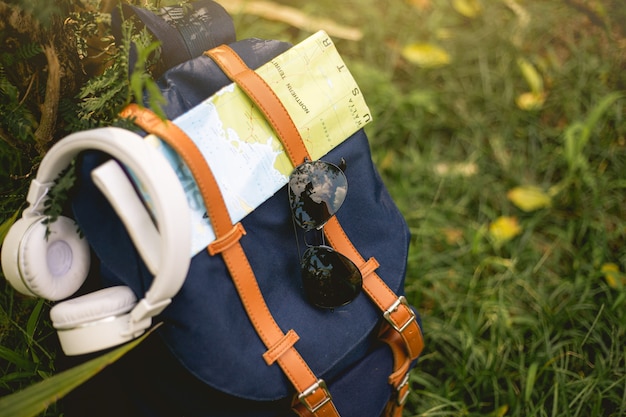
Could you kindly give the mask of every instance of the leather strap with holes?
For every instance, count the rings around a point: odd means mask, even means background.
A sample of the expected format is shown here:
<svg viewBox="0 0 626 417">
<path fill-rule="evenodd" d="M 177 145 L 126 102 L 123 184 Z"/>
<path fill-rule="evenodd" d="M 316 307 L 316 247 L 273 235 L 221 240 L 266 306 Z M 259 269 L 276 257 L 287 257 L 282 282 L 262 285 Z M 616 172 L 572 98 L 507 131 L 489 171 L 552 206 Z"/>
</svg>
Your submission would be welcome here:
<svg viewBox="0 0 626 417">
<path fill-rule="evenodd" d="M 378 337 L 391 348 L 394 360 L 394 371 L 388 380 L 396 391 L 387 408 L 386 415 L 400 416 L 408 393 L 408 373 L 411 362 L 421 354 L 424 346 L 423 336 L 415 315 L 403 296 L 399 298 L 375 272 L 378 264 L 374 258 L 365 261 L 346 234 L 335 216 L 324 227 L 325 234 L 333 247 L 353 261 L 361 270 L 363 277 L 363 287 L 368 296 L 381 311 L 385 320 Z M 214 60 L 231 80 L 237 83 L 264 114 L 281 141 L 294 167 L 310 157 L 302 138 L 289 115 L 276 95 L 267 84 L 256 72 L 249 68 L 231 48 L 224 44 L 204 53 Z"/>
<path fill-rule="evenodd" d="M 294 330 L 290 330 L 285 334 L 277 324 L 267 306 L 250 265 L 239 240 L 246 233 L 240 222 L 233 226 L 220 190 L 208 164 L 194 143 L 180 128 L 170 121 L 163 120 L 147 109 L 131 104 L 120 113 L 122 117 L 133 118 L 135 123 L 147 132 L 156 135 L 173 148 L 186 163 L 194 178 L 203 197 L 211 223 L 216 235 L 216 240 L 209 245 L 208 250 L 211 255 L 221 254 L 230 274 L 247 314 L 260 338 L 268 349 L 263 357 L 268 365 L 278 364 L 297 391 L 298 414 L 302 416 L 329 417 L 340 417 L 323 380 L 317 378 L 294 347 L 299 338 Z"/>
</svg>

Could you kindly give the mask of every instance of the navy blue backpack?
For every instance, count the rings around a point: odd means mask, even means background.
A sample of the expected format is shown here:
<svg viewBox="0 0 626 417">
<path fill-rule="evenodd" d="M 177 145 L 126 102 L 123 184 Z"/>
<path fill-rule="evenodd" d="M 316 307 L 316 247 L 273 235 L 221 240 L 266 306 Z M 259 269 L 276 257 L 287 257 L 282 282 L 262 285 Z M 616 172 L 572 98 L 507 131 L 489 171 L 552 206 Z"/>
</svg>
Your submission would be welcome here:
<svg viewBox="0 0 626 417">
<path fill-rule="evenodd" d="M 194 256 L 183 287 L 157 319 L 163 325 L 110 369 L 106 382 L 93 391 L 87 386 L 67 399 L 67 416 L 112 410 L 118 416 L 336 416 L 349 417 L 400 416 L 409 389 L 409 374 L 423 348 L 420 318 L 403 296 L 409 238 L 408 226 L 387 191 L 371 159 L 368 139 L 361 129 L 321 159 L 344 172 L 349 188 L 342 206 L 323 227 L 326 242 L 356 265 L 362 278 L 350 303 L 321 309 L 304 296 L 301 261 L 296 241 L 304 242 L 309 233 L 294 226 L 294 211 L 304 208 L 303 196 L 290 196 L 287 185 L 235 225 L 227 224 L 214 245 Z M 124 11 L 135 13 L 163 43 L 163 56 L 171 58 L 157 82 L 166 101 L 163 111 L 171 121 L 234 81 L 251 91 L 251 100 L 266 111 L 285 146 L 298 147 L 298 140 L 273 112 L 278 105 L 260 86 L 252 71 L 292 47 L 281 41 L 250 39 L 236 41 L 230 18 L 215 2 L 197 1 L 185 20 L 163 24 L 163 16 L 130 6 Z M 78 163 L 78 180 L 72 203 L 74 214 L 96 257 L 101 286 L 128 285 L 141 299 L 153 279 L 112 207 L 94 184 L 89 173 L 111 157 L 92 150 L 83 154 Z M 171 123 L 163 122 L 148 110 L 132 105 L 123 114 L 136 121 L 144 134 L 156 134 L 175 149 L 190 149 L 187 140 Z M 249 70 L 243 74 L 229 69 L 223 53 L 237 55 Z M 224 223 L 215 189 L 206 206 Z M 196 156 L 184 161 L 199 166 L 198 172 L 211 172 Z M 193 14 L 201 17 L 200 24 L 189 22 Z M 172 49 L 185 52 L 172 59 Z M 314 161 L 292 160 L 294 166 Z M 84 403 L 92 401 L 86 412 Z M 314 253 L 320 259 L 326 254 Z"/>
</svg>

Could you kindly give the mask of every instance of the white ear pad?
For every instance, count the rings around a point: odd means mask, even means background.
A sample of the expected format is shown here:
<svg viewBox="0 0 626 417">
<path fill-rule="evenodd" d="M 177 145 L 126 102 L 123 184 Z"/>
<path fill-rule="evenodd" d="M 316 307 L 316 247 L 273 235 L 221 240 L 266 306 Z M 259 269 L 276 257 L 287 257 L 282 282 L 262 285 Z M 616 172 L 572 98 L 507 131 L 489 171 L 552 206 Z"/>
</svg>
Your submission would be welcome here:
<svg viewBox="0 0 626 417">
<path fill-rule="evenodd" d="M 66 298 L 73 294 L 81 287 L 87 276 L 90 264 L 90 258 L 89 247 L 85 239 L 80 237 L 77 230 L 77 226 L 73 220 L 62 216 L 48 226 L 43 223 L 46 217 L 42 216 L 33 216 L 21 219 L 12 227 L 4 242 L 2 250 L 2 263 L 6 278 L 21 293 L 31 296 L 37 296 L 54 301 Z M 46 231 L 50 232 L 46 238 Z"/>
<path fill-rule="evenodd" d="M 87 323 L 95 322 L 128 313 L 135 305 L 137 301 L 136 296 L 130 288 L 125 286 L 116 286 L 103 289 L 68 300 L 62 303 L 56 304 L 50 311 L 50 317 L 55 328 L 60 330 L 76 328 Z"/>
<path fill-rule="evenodd" d="M 129 312 L 136 306 L 137 299 L 132 290 L 126 286 L 117 286 L 103 289 L 55 305 L 50 311 L 50 316 L 54 328 L 58 329 L 58 335 L 64 351 L 67 355 L 78 355 L 113 346 L 132 340 L 136 335 L 127 333 L 128 324 L 131 319 Z"/>
</svg>

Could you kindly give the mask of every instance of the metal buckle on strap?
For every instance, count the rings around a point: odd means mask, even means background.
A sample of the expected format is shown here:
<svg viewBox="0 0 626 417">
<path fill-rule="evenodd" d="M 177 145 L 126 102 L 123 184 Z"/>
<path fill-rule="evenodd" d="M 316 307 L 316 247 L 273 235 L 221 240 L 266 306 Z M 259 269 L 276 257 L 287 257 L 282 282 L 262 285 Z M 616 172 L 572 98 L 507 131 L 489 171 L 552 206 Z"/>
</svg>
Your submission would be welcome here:
<svg viewBox="0 0 626 417">
<path fill-rule="evenodd" d="M 401 295 L 383 314 L 384 317 L 395 330 L 399 332 L 403 332 L 412 322 L 416 320 L 415 314 L 409 305 L 405 297 Z M 403 325 L 399 326 L 392 320 L 391 315 L 398 310 L 398 308 L 401 304 L 406 306 L 410 314 L 410 318 Z"/>
<path fill-rule="evenodd" d="M 402 395 L 401 392 L 402 390 L 409 385 L 409 380 L 410 372 L 407 372 L 401 383 L 400 383 L 396 389 L 397 399 L 396 397 L 396 402 L 398 406 L 402 406 L 406 403 L 408 396 L 411 390 L 407 388 L 405 392 Z"/>
<path fill-rule="evenodd" d="M 314 414 L 321 408 L 326 404 L 332 400 L 331 395 L 324 380 L 320 379 L 300 394 L 298 396 L 299 401 L 303 404 L 310 413 Z M 319 389 L 324 390 L 325 397 L 323 401 L 314 406 L 309 405 L 306 398 L 318 390 Z"/>
</svg>

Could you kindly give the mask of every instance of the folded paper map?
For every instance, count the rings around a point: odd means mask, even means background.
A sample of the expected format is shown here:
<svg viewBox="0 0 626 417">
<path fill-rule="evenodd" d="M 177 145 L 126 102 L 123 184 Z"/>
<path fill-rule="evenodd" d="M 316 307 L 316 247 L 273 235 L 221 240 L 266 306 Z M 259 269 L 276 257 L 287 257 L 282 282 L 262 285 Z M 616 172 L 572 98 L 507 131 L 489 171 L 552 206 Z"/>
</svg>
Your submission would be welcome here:
<svg viewBox="0 0 626 417">
<path fill-rule="evenodd" d="M 231 84 L 173 121 L 183 130 L 198 147 L 214 174 L 226 203 L 233 224 L 241 220 L 285 185 L 293 168 L 280 141 L 257 108 L 236 84 Z M 319 159 L 371 120 L 371 116 L 360 90 L 328 35 L 321 30 L 256 70 L 278 96 L 296 125 L 312 158 Z M 215 239 L 201 195 L 191 174 L 175 152 L 154 135 L 145 138 L 163 152 L 176 171 L 185 189 L 192 214 L 192 250 L 194 255 L 203 249 Z"/>
</svg>

